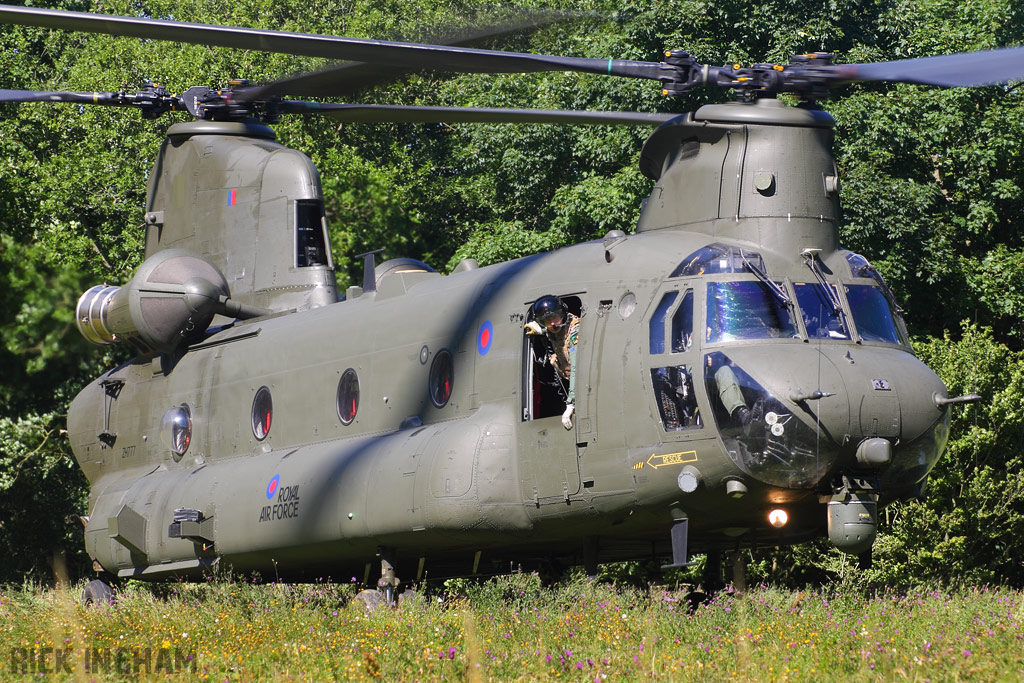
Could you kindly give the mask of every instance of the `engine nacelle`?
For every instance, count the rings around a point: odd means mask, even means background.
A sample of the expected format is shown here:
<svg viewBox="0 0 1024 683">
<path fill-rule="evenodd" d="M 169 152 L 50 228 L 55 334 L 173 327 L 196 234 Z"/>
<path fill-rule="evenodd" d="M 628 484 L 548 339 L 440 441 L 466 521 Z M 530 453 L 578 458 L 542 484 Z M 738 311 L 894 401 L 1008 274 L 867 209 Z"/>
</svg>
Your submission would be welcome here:
<svg viewBox="0 0 1024 683">
<path fill-rule="evenodd" d="M 134 340 L 154 350 L 171 352 L 184 342 L 205 331 L 215 314 L 225 311 L 229 296 L 227 281 L 214 265 L 179 248 L 157 252 L 145 261 L 128 284 L 122 287 L 99 285 L 90 289 L 81 296 L 76 309 L 76 324 L 85 338 L 96 344 L 110 344 Z"/>
</svg>

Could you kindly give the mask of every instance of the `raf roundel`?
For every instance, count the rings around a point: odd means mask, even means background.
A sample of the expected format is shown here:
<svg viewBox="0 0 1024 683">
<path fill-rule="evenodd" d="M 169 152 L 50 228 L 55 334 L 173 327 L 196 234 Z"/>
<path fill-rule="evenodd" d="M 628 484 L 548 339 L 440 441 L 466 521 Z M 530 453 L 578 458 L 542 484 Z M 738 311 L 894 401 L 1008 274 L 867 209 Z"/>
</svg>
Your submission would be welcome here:
<svg viewBox="0 0 1024 683">
<path fill-rule="evenodd" d="M 276 492 L 279 486 L 280 480 L 280 475 L 278 474 L 272 477 L 267 486 L 266 491 L 266 495 L 267 499 L 272 499 Z"/>
<path fill-rule="evenodd" d="M 493 336 L 493 324 L 488 319 L 481 324 L 478 334 L 478 350 L 481 355 L 487 355 L 491 347 Z"/>
</svg>

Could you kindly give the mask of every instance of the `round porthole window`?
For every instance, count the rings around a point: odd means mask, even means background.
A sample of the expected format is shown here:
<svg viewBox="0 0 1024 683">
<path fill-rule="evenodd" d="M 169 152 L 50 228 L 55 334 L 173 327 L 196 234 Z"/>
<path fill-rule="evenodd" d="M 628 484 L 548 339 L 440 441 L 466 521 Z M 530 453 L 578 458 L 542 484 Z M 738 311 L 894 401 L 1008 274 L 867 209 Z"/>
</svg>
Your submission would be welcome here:
<svg viewBox="0 0 1024 683">
<path fill-rule="evenodd" d="M 271 425 L 273 408 L 271 394 L 268 387 L 262 386 L 257 392 L 253 401 L 252 414 L 252 427 L 254 435 L 258 440 L 262 441 L 268 436 Z"/>
<path fill-rule="evenodd" d="M 446 349 L 442 349 L 436 355 L 430 369 L 429 384 L 431 399 L 435 406 L 442 407 L 447 403 L 452 393 L 453 381 L 453 363 L 451 353 Z"/>
<path fill-rule="evenodd" d="M 187 404 L 183 403 L 165 413 L 161 423 L 160 434 L 161 442 L 170 450 L 175 461 L 179 461 L 188 448 L 191 440 L 192 423 L 190 410 Z"/>
<path fill-rule="evenodd" d="M 343 424 L 348 425 L 353 421 L 358 409 L 359 399 L 359 382 L 355 369 L 349 368 L 343 374 L 339 382 L 337 393 L 337 406 L 339 419 Z"/>
</svg>

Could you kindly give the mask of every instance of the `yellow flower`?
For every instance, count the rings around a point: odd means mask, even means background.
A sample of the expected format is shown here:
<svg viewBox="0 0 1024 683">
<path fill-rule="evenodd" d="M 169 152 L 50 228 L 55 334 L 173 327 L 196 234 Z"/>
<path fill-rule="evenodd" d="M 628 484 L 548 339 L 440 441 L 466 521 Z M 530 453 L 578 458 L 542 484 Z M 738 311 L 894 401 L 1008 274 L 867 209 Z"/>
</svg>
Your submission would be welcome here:
<svg viewBox="0 0 1024 683">
<path fill-rule="evenodd" d="M 171 646 L 170 640 L 164 639 L 161 646 L 164 649 L 169 649 Z"/>
</svg>

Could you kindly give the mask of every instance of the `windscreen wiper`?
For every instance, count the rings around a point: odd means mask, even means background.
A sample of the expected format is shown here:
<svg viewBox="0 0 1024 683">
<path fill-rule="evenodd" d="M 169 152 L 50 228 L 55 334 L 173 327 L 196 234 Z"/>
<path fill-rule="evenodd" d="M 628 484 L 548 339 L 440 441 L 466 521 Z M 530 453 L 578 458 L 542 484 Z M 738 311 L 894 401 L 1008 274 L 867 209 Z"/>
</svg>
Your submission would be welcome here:
<svg viewBox="0 0 1024 683">
<path fill-rule="evenodd" d="M 842 306 L 834 289 L 827 281 L 822 271 L 820 263 L 817 257 L 817 250 L 810 249 L 806 249 L 800 254 L 805 258 L 807 266 L 812 272 L 822 287 L 829 302 L 833 308 L 833 312 L 842 319 Z"/>
<path fill-rule="evenodd" d="M 793 302 L 783 288 L 769 278 L 761 268 L 750 261 L 749 261 L 744 254 L 743 259 L 744 266 L 762 282 L 783 305 L 792 308 Z"/>
</svg>

